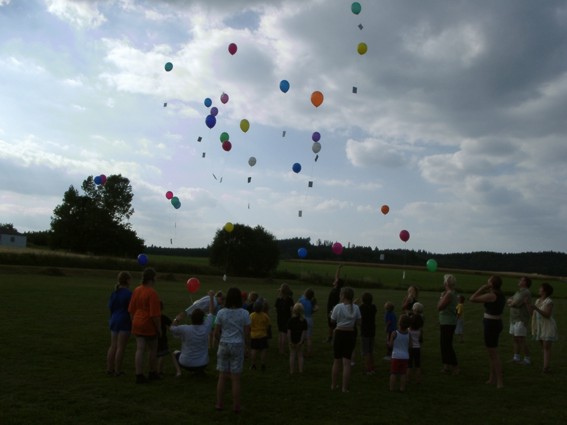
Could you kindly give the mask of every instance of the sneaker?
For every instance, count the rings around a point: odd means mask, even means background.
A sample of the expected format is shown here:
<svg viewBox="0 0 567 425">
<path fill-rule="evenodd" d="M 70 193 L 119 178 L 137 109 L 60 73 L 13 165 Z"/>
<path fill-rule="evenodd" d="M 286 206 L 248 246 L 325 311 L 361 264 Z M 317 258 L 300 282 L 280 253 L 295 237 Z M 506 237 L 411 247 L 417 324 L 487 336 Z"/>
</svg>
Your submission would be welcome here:
<svg viewBox="0 0 567 425">
<path fill-rule="evenodd" d="M 136 384 L 144 384 L 148 382 L 148 378 L 142 374 L 138 375 L 136 375 Z"/>
<path fill-rule="evenodd" d="M 531 365 L 531 360 L 528 358 L 524 358 L 522 362 L 521 363 L 521 364 L 525 365 L 529 365 L 527 366 Z"/>
<path fill-rule="evenodd" d="M 356 363 L 353 361 L 350 362 L 351 367 L 354 367 Z"/>
</svg>

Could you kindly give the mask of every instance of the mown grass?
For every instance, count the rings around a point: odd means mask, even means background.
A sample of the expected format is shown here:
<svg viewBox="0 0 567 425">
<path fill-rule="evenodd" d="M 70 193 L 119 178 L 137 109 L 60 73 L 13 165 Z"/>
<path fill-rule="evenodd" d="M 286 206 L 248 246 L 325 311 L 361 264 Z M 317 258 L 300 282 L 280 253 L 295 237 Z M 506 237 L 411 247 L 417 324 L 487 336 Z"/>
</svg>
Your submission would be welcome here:
<svg viewBox="0 0 567 425">
<path fill-rule="evenodd" d="M 502 335 L 500 352 L 505 363 L 505 388 L 501 390 L 485 385 L 487 362 L 481 335 L 481 306 L 466 304 L 466 342 L 456 346 L 463 373 L 454 377 L 440 374 L 437 326 L 434 306 L 438 297 L 438 292 L 421 292 L 420 299 L 426 306 L 424 358 L 424 382 L 419 386 L 411 385 L 405 394 L 388 392 L 388 363 L 383 361 L 382 331 L 378 333 L 376 355 L 379 373 L 372 377 L 362 376 L 359 357 L 355 366 L 350 394 L 330 392 L 331 347 L 322 342 L 326 335 L 326 322 L 321 312 L 315 316 L 314 358 L 307 361 L 305 375 L 289 377 L 286 357 L 278 354 L 273 340 L 269 352 L 268 369 L 265 373 L 245 371 L 243 378 L 243 413 L 238 416 L 228 412 L 215 412 L 213 408 L 216 382 L 213 356 L 208 377 L 199 379 L 186 376 L 176 380 L 170 361 L 166 362 L 168 375 L 163 381 L 141 386 L 134 384 L 133 368 L 134 340 L 130 340 L 125 359 L 125 376 L 111 379 L 105 375 L 105 357 L 108 341 L 106 302 L 114 283 L 115 272 L 65 269 L 64 276 L 45 276 L 21 267 L 15 272 L 9 269 L 0 269 L 0 294 L 3 316 L 0 326 L 3 342 L 1 347 L 2 391 L 0 398 L 1 424 L 169 424 L 190 423 L 217 424 L 390 424 L 414 423 L 427 424 L 513 424 L 522 423 L 545 424 L 563 424 L 566 417 L 563 406 L 564 381 L 567 376 L 564 339 L 553 346 L 553 375 L 540 374 L 541 354 L 539 347 L 532 343 L 534 367 L 522 367 L 507 362 L 511 356 L 511 339 L 506 335 Z M 218 277 L 201 277 L 202 285 L 199 296 L 209 289 L 224 289 L 233 284 L 245 290 L 256 290 L 273 302 L 279 281 L 228 278 L 227 283 Z M 172 316 L 192 302 L 184 286 L 185 276 L 177 275 L 174 280 L 159 280 L 156 287 L 165 304 L 167 314 Z M 399 306 L 404 293 L 394 290 L 376 289 L 371 291 L 380 310 L 385 300 L 391 300 Z M 567 328 L 566 300 L 558 299 L 554 307 L 560 331 Z M 325 303 L 329 285 L 314 288 L 318 298 Z M 302 282 L 290 282 L 295 294 L 299 295 L 307 286 Z M 178 342 L 170 337 L 170 347 L 177 348 Z M 377 321 L 380 330 L 380 314 Z"/>
</svg>

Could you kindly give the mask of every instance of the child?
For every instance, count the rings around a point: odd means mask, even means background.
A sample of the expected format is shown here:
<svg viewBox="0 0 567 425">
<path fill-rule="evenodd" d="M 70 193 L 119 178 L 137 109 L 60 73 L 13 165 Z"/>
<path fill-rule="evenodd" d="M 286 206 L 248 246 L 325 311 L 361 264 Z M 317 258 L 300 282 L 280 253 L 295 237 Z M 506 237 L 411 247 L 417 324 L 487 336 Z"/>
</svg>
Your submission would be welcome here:
<svg viewBox="0 0 567 425">
<path fill-rule="evenodd" d="M 417 302 L 418 292 L 418 291 L 417 287 L 412 285 L 408 287 L 407 294 L 402 303 L 402 313 L 405 314 L 411 315 L 413 310 L 412 311 L 413 304 Z"/>
<path fill-rule="evenodd" d="M 270 325 L 270 319 L 268 315 L 264 310 L 264 303 L 263 299 L 258 299 L 254 304 L 254 312 L 250 315 L 251 329 L 251 338 L 250 342 L 251 354 L 251 360 L 252 364 L 250 368 L 252 370 L 256 370 L 256 358 L 258 351 L 260 352 L 261 368 L 262 372 L 266 370 L 265 362 L 268 345 L 268 332 Z"/>
<path fill-rule="evenodd" d="M 297 303 L 293 306 L 292 315 L 287 324 L 287 338 L 288 336 L 290 354 L 289 356 L 290 374 L 294 373 L 295 366 L 294 364 L 297 357 L 298 369 L 299 373 L 303 373 L 303 366 L 304 362 L 303 355 L 303 345 L 306 340 L 308 327 L 307 322 L 304 317 L 304 309 L 302 303 Z"/>
<path fill-rule="evenodd" d="M 459 302 L 456 307 L 457 321 L 455 332 L 455 334 L 457 341 L 463 343 L 464 341 L 464 306 L 465 298 L 462 294 L 458 298 Z"/>
<path fill-rule="evenodd" d="M 539 297 L 530 308 L 532 312 L 532 333 L 539 342 L 543 350 L 543 373 L 550 373 L 550 360 L 552 343 L 557 340 L 557 326 L 553 316 L 553 300 L 550 298 L 553 293 L 553 287 L 547 283 L 542 283 L 539 289 Z"/>
<path fill-rule="evenodd" d="M 401 392 L 405 391 L 406 379 L 409 359 L 410 339 L 408 328 L 411 322 L 410 316 L 402 315 L 399 322 L 399 329 L 391 333 L 389 344 L 392 349 L 391 360 L 390 391 L 394 391 L 399 375 L 399 389 Z"/>
<path fill-rule="evenodd" d="M 108 303 L 108 306 L 111 314 L 109 322 L 111 334 L 111 343 L 107 353 L 107 375 L 112 376 L 120 376 L 124 374 L 122 370 L 122 365 L 125 348 L 130 336 L 131 330 L 131 319 L 128 312 L 128 308 L 132 294 L 129 286 L 132 279 L 130 273 L 123 271 L 118 274 L 118 281 Z"/>
<path fill-rule="evenodd" d="M 415 380 L 417 384 L 421 383 L 421 347 L 423 343 L 423 327 L 424 323 L 423 316 L 423 304 L 415 302 L 412 309 L 411 323 L 409 329 L 411 346 L 410 351 L 409 365 L 407 373 L 407 380 L 410 380 L 411 369 L 415 369 Z"/>
<path fill-rule="evenodd" d="M 172 324 L 172 320 L 167 316 L 163 314 L 164 308 L 164 304 L 160 300 L 161 316 L 161 334 L 158 338 L 158 346 L 157 350 L 158 364 L 158 373 L 160 377 L 164 377 L 163 366 L 163 361 L 164 357 L 170 354 L 168 344 L 167 331 Z"/>
<path fill-rule="evenodd" d="M 292 298 L 292 292 L 289 286 L 285 283 L 281 285 L 279 292 L 279 296 L 275 303 L 277 318 L 278 334 L 279 332 L 278 341 L 279 353 L 284 355 L 286 338 L 288 334 L 288 328 L 287 330 L 288 323 L 292 315 L 292 308 L 295 306 Z"/>
<path fill-rule="evenodd" d="M 384 307 L 386 311 L 384 317 L 386 337 L 386 355 L 383 359 L 389 361 L 391 360 L 392 349 L 389 343 L 390 339 L 392 333 L 396 331 L 397 327 L 397 319 L 394 310 L 394 305 L 390 301 L 386 302 Z"/>
<path fill-rule="evenodd" d="M 362 295 L 362 304 L 360 305 L 361 321 L 361 326 L 362 352 L 365 364 L 365 373 L 372 376 L 375 372 L 373 350 L 374 352 L 374 345 L 376 326 L 375 321 L 377 312 L 377 308 L 373 303 L 373 296 L 367 292 Z"/>
<path fill-rule="evenodd" d="M 310 356 L 312 352 L 312 342 L 313 324 L 314 326 L 313 317 L 313 313 L 317 311 L 318 307 L 316 299 L 314 295 L 314 291 L 310 288 L 308 288 L 298 301 L 303 305 L 304 311 L 304 317 L 308 324 L 308 328 L 306 340 L 307 350 L 306 356 Z"/>
</svg>

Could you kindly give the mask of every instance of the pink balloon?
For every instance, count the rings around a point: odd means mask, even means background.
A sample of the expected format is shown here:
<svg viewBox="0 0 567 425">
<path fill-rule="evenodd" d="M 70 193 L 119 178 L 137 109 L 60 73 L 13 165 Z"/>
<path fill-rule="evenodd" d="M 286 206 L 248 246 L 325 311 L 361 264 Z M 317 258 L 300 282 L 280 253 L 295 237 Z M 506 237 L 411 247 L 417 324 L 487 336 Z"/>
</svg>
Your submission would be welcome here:
<svg viewBox="0 0 567 425">
<path fill-rule="evenodd" d="M 186 286 L 187 290 L 191 293 L 194 293 L 198 291 L 200 287 L 200 282 L 198 278 L 192 277 L 187 281 Z"/>
<path fill-rule="evenodd" d="M 224 104 L 226 104 L 229 100 L 229 96 L 227 95 L 229 94 L 223 93 L 220 98 L 221 102 Z"/>
<path fill-rule="evenodd" d="M 332 249 L 333 253 L 337 255 L 341 255 L 343 251 L 343 247 L 341 243 L 337 242 L 336 242 L 332 245 Z"/>
<path fill-rule="evenodd" d="M 165 197 L 169 200 L 171 200 L 172 199 L 174 194 L 173 193 L 172 191 L 167 191 L 165 195 Z"/>
<path fill-rule="evenodd" d="M 231 150 L 232 149 L 232 145 L 230 141 L 226 141 L 222 143 L 222 146 L 223 150 L 227 151 L 227 152 Z"/>
<path fill-rule="evenodd" d="M 234 55 L 237 51 L 237 45 L 234 43 L 230 43 L 228 47 L 228 50 L 231 55 Z"/>
<path fill-rule="evenodd" d="M 400 239 L 404 242 L 406 242 L 410 239 L 410 235 L 409 231 L 405 230 L 402 230 L 399 235 Z"/>
<path fill-rule="evenodd" d="M 107 179 L 106 175 L 102 174 L 100 176 L 101 181 L 101 185 L 105 185 L 106 181 L 107 183 Z"/>
</svg>

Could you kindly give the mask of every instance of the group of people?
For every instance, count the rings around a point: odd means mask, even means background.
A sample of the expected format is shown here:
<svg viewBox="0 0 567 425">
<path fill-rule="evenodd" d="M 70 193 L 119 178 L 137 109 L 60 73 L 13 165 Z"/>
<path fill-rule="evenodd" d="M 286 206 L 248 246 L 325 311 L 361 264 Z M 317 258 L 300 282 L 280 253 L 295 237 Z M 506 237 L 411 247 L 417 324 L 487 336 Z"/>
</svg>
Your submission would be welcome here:
<svg viewBox="0 0 567 425">
<path fill-rule="evenodd" d="M 226 382 L 231 380 L 233 411 L 240 412 L 240 376 L 243 370 L 245 357 L 250 357 L 251 369 L 266 369 L 266 354 L 272 331 L 268 302 L 256 293 L 245 294 L 233 286 L 226 293 L 210 291 L 206 296 L 178 314 L 171 320 L 163 314 L 163 306 L 155 289 L 156 271 L 150 268 L 143 271 L 141 284 L 132 291 L 129 287 L 132 279 L 128 272 L 119 272 L 118 281 L 109 301 L 111 342 L 107 355 L 107 375 L 121 376 L 124 351 L 131 333 L 136 337 L 135 367 L 137 383 L 161 379 L 163 358 L 169 354 L 167 331 L 181 340 L 181 350 L 171 353 L 177 376 L 184 370 L 202 374 L 209 363 L 209 350 L 215 347 L 218 373 L 216 409 L 223 410 Z M 510 330 L 514 343 L 514 362 L 531 364 L 527 335 L 531 320 L 532 333 L 543 347 L 543 372 L 550 372 L 551 343 L 557 338 L 557 329 L 553 317 L 552 286 L 544 282 L 539 289 L 539 298 L 532 304 L 529 277 L 520 278 L 518 291 L 507 301 L 502 292 L 502 279 L 491 275 L 487 283 L 470 296 L 470 301 L 484 304 L 484 341 L 489 357 L 489 382 L 501 388 L 503 384 L 501 363 L 497 349 L 500 335 L 503 329 L 502 316 L 506 304 L 510 309 Z M 366 292 L 357 300 L 353 291 L 341 278 L 339 265 L 327 302 L 328 342 L 334 346 L 330 388 L 348 392 L 357 337 L 359 328 L 365 374 L 375 374 L 374 356 L 377 308 L 370 293 Z M 418 300 L 418 289 L 411 285 L 402 303 L 402 313 L 397 319 L 392 302 L 387 302 L 384 307 L 384 322 L 386 357 L 390 362 L 390 390 L 404 391 L 408 377 L 421 380 L 421 345 L 423 341 L 424 307 Z M 319 308 L 313 289 L 307 289 L 295 303 L 290 286 L 282 283 L 276 305 L 278 351 L 282 354 L 289 352 L 289 373 L 304 371 L 304 357 L 312 353 L 313 315 Z M 458 360 L 453 345 L 454 334 L 463 337 L 464 297 L 456 293 L 456 278 L 445 274 L 443 291 L 437 305 L 439 318 L 442 371 L 451 374 L 459 374 Z M 149 375 L 143 373 L 146 352 L 149 359 Z M 183 324 L 188 316 L 192 324 Z"/>
</svg>

